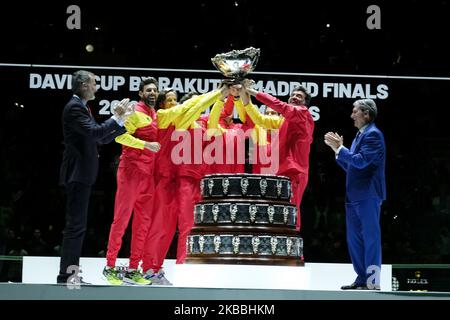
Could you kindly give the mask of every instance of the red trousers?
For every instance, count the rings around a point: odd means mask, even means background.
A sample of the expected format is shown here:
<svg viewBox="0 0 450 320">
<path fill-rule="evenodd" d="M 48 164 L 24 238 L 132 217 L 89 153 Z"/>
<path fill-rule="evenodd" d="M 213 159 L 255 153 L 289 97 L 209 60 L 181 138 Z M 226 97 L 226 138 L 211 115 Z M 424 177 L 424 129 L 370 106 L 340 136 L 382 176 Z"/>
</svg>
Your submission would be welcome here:
<svg viewBox="0 0 450 320">
<path fill-rule="evenodd" d="M 188 235 L 189 235 L 194 224 L 194 204 L 200 200 L 200 180 L 192 177 L 179 177 L 179 200 L 178 223 L 178 229 L 179 231 L 177 247 L 177 258 L 176 263 L 178 264 L 183 263 L 187 255 L 187 248 L 186 243 Z"/>
<path fill-rule="evenodd" d="M 297 215 L 296 230 L 299 231 L 301 226 L 301 218 L 300 205 L 302 200 L 303 194 L 306 188 L 308 180 L 308 174 L 299 173 L 299 174 L 292 175 L 288 174 L 281 174 L 279 175 L 284 175 L 289 177 L 291 181 L 292 194 L 291 201 L 291 202 L 295 204 L 297 209 Z"/>
<path fill-rule="evenodd" d="M 152 268 L 156 273 L 161 268 L 168 251 L 177 227 L 178 226 L 179 233 L 177 245 L 177 258 L 176 263 L 183 263 L 187 254 L 186 241 L 194 223 L 194 206 L 200 197 L 200 183 L 199 179 L 188 177 L 178 177 L 177 182 L 169 181 L 169 179 L 163 179 L 158 182 L 157 188 L 158 192 L 155 199 L 155 212 L 151 227 L 147 236 L 143 261 L 143 268 L 144 272 Z"/>
<path fill-rule="evenodd" d="M 157 178 L 156 192 L 154 202 L 151 228 L 149 228 L 145 242 L 142 267 L 144 272 L 152 269 L 156 272 L 161 268 L 171 243 L 174 234 L 170 232 L 172 226 L 176 220 L 177 214 L 176 210 L 177 206 L 177 187 L 173 177 L 161 177 L 163 176 Z"/>
<path fill-rule="evenodd" d="M 107 266 L 114 267 L 116 262 L 117 256 L 122 244 L 122 239 L 128 225 L 133 211 L 131 249 L 130 262 L 129 267 L 132 269 L 137 269 L 143 254 L 143 250 L 146 237 L 151 221 L 152 210 L 155 188 L 153 175 L 140 170 L 136 167 L 131 165 L 126 167 L 119 167 L 117 174 L 117 190 L 115 199 L 114 216 L 113 222 L 111 226 L 107 251 Z"/>
</svg>

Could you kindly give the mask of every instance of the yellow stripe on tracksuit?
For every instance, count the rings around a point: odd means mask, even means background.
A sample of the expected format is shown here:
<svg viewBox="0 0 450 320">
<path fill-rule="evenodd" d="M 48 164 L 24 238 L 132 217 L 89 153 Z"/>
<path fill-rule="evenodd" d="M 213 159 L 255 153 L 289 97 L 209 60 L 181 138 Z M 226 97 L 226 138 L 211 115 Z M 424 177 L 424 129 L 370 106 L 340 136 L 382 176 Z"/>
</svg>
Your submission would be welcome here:
<svg viewBox="0 0 450 320">
<path fill-rule="evenodd" d="M 195 125 L 195 121 L 200 117 L 202 111 L 208 107 L 220 95 L 220 91 L 214 91 L 201 95 L 197 96 L 184 102 L 183 104 L 173 107 L 169 109 L 162 109 L 158 110 L 157 114 L 158 124 L 158 128 L 164 129 L 168 127 L 173 123 L 177 129 L 184 130 L 189 129 L 191 125 Z M 204 108 L 201 112 L 198 110 Z M 179 116 L 184 115 L 181 117 Z"/>
<path fill-rule="evenodd" d="M 131 115 L 127 118 L 124 125 L 127 132 L 115 138 L 115 141 L 123 145 L 143 150 L 144 149 L 145 141 L 138 138 L 133 135 L 137 129 L 145 127 L 151 125 L 153 120 L 150 116 L 140 111 L 136 111 Z"/>
<path fill-rule="evenodd" d="M 254 123 L 255 125 L 256 140 L 257 140 L 259 145 L 267 145 L 267 130 L 279 129 L 284 122 L 284 117 L 276 116 L 270 116 L 261 114 L 256 106 L 249 102 L 245 107 L 245 111 Z M 239 103 L 242 103 L 241 99 Z"/>
</svg>

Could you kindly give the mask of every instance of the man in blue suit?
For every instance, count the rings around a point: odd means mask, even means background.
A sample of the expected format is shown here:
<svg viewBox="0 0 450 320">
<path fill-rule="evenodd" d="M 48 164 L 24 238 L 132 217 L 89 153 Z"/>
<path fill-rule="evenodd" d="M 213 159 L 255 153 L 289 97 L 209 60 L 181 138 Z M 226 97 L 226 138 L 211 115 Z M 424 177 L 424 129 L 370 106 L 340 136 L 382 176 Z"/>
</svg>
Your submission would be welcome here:
<svg viewBox="0 0 450 320">
<path fill-rule="evenodd" d="M 333 132 L 325 133 L 325 143 L 332 148 L 336 155 L 336 162 L 346 171 L 346 219 L 348 248 L 354 269 L 357 274 L 356 280 L 350 285 L 341 286 L 342 290 L 353 289 L 371 289 L 380 290 L 381 256 L 381 243 L 380 214 L 382 201 L 386 199 L 385 170 L 386 147 L 383 134 L 375 125 L 374 121 L 377 115 L 377 108 L 375 103 L 371 98 L 354 101 L 351 117 L 358 129 L 357 136 L 353 141 L 350 150 L 343 146 L 343 137 Z"/>
<path fill-rule="evenodd" d="M 98 152 L 97 145 L 111 142 L 116 137 L 126 132 L 123 126 L 125 119 L 134 111 L 128 99 L 124 99 L 117 105 L 111 118 L 100 124 L 96 122 L 86 102 L 94 99 L 97 90 L 94 73 L 81 70 L 74 73 L 72 77 L 72 87 L 73 95 L 69 102 L 65 105 L 62 116 L 63 131 L 65 148 L 60 173 L 60 184 L 65 187 L 67 197 L 66 202 L 66 220 L 63 235 L 60 269 L 57 279 L 57 283 L 81 284 L 85 283 L 78 275 L 78 268 L 87 222 L 88 205 L 92 186 L 96 180 L 98 169 Z"/>
</svg>

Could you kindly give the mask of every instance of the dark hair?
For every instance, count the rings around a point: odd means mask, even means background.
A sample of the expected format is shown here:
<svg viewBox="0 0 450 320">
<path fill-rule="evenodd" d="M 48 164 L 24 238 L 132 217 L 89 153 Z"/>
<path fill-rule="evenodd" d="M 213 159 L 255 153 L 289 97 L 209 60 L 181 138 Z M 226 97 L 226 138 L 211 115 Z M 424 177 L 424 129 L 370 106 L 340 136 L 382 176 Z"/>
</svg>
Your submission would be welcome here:
<svg viewBox="0 0 450 320">
<path fill-rule="evenodd" d="M 200 94 L 196 91 L 194 90 L 189 92 L 188 92 L 185 94 L 183 96 L 179 101 L 180 105 L 181 104 L 190 99 L 194 96 Z"/>
<path fill-rule="evenodd" d="M 149 77 L 142 79 L 139 86 L 139 91 L 143 91 L 144 87 L 145 86 L 149 84 L 155 84 L 155 85 L 158 89 L 158 84 L 157 80 L 153 77 Z"/>
<path fill-rule="evenodd" d="M 307 89 L 303 86 L 302 85 L 298 85 L 294 87 L 291 93 L 291 94 L 296 91 L 302 91 L 305 95 L 305 103 L 308 107 L 311 99 L 311 96 Z"/>
<path fill-rule="evenodd" d="M 90 79 L 90 77 L 95 77 L 95 75 L 91 72 L 83 70 L 79 70 L 79 71 L 74 72 L 72 76 L 72 92 L 77 95 L 81 95 L 81 90 L 82 84 L 88 82 Z"/>
<path fill-rule="evenodd" d="M 175 95 L 177 95 L 176 91 L 174 89 L 170 88 L 160 91 L 157 97 L 155 105 L 155 110 L 158 110 L 162 108 L 161 106 L 164 102 L 168 93 L 171 92 L 175 93 Z"/>
<path fill-rule="evenodd" d="M 265 106 L 264 109 L 264 114 L 268 113 L 267 112 L 267 109 L 271 107 L 267 106 Z M 272 110 L 278 114 L 280 114 L 278 112 L 273 109 Z"/>
</svg>

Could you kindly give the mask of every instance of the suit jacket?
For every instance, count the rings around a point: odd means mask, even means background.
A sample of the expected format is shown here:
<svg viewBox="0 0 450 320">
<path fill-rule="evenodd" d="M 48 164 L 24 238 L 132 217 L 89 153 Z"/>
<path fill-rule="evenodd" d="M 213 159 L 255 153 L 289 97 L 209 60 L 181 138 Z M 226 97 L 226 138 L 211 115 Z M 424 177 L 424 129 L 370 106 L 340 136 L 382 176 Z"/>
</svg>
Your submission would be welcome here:
<svg viewBox="0 0 450 320">
<path fill-rule="evenodd" d="M 78 182 L 91 185 L 95 182 L 98 171 L 98 150 L 97 145 L 111 142 L 117 136 L 124 133 L 125 129 L 118 124 L 115 120 L 111 118 L 100 124 L 97 123 L 79 97 L 73 96 L 69 102 L 65 105 L 62 115 L 64 142 L 65 148 L 60 173 L 60 184 L 64 185 L 71 182 Z"/>
<path fill-rule="evenodd" d="M 336 160 L 341 167 L 347 172 L 346 181 L 346 190 L 348 201 L 358 201 L 372 198 L 376 198 L 382 200 L 386 200 L 385 168 L 386 148 L 383 134 L 372 122 L 358 137 L 354 139 L 350 150 L 344 147 L 340 150 Z"/>
</svg>

